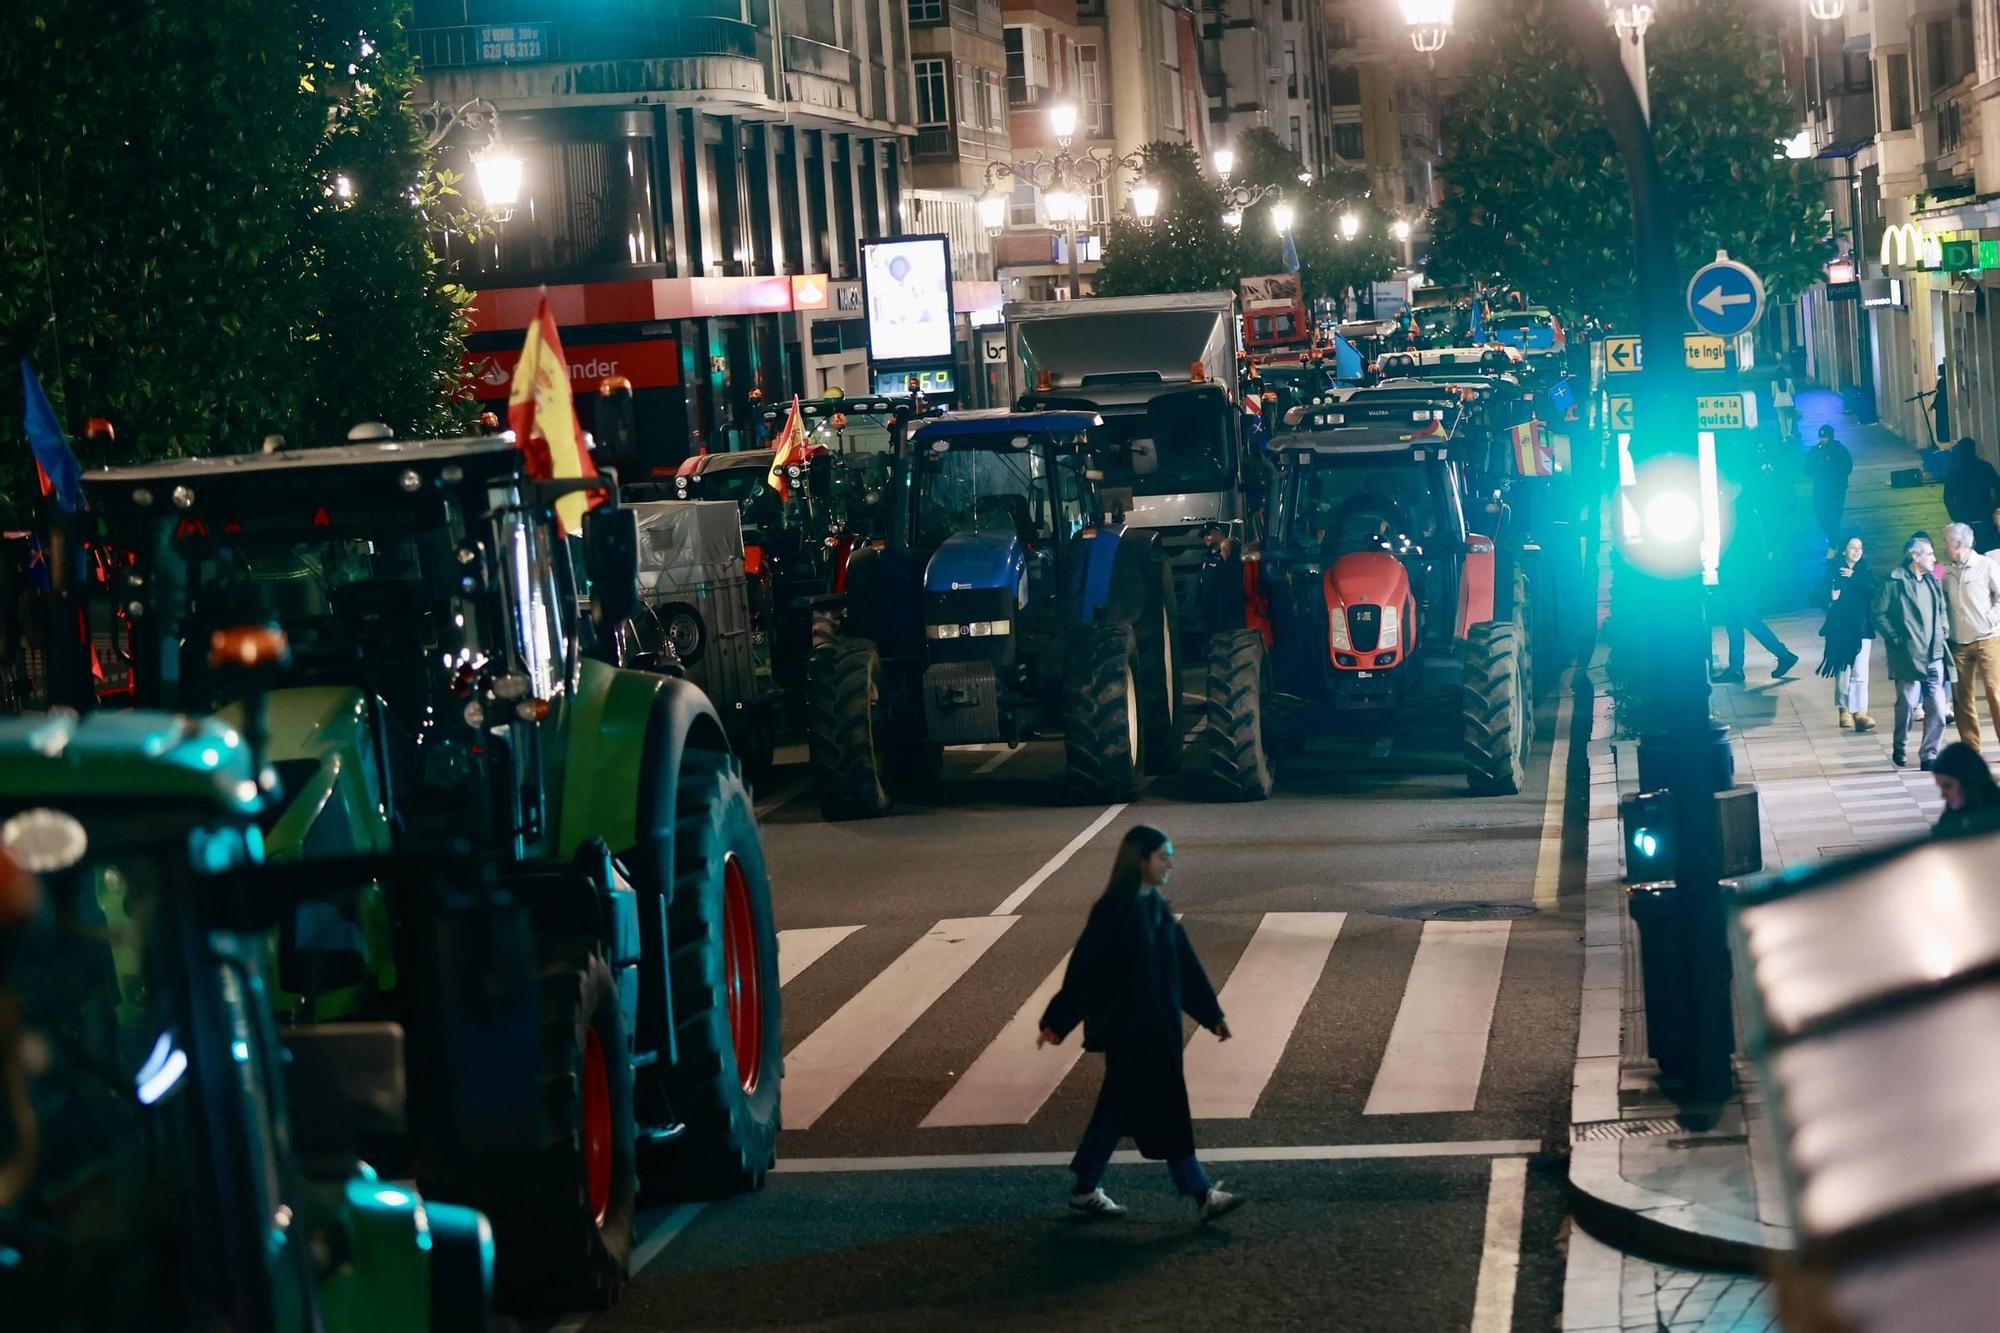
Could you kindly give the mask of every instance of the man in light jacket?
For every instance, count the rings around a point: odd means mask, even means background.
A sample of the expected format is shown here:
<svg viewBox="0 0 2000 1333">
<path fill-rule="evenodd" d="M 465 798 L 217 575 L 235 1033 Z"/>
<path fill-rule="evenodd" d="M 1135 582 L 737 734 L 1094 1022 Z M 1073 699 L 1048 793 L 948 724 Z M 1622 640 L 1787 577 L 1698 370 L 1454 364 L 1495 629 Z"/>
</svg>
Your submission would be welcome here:
<svg viewBox="0 0 2000 1333">
<path fill-rule="evenodd" d="M 1982 686 L 1996 726 L 2000 730 L 2000 564 L 1975 549 L 1975 532 L 1967 523 L 1952 523 L 1945 530 L 1944 586 L 1948 605 L 1949 639 L 1957 678 L 1954 701 L 1959 737 L 1976 751 L 1982 745 L 1977 696 Z"/>
<path fill-rule="evenodd" d="M 1929 772 L 1941 745 L 1947 707 L 1946 688 L 1954 673 L 1948 650 L 1948 607 L 1943 586 L 1929 575 L 1937 560 L 1929 538 L 1917 536 L 1905 543 L 1905 562 L 1883 580 L 1874 608 L 1878 632 L 1883 641 L 1890 676 L 1897 688 L 1891 758 L 1898 767 L 1907 766 L 1906 742 L 1912 714 L 1922 696 L 1924 715 L 1920 755 L 1921 767 Z"/>
</svg>

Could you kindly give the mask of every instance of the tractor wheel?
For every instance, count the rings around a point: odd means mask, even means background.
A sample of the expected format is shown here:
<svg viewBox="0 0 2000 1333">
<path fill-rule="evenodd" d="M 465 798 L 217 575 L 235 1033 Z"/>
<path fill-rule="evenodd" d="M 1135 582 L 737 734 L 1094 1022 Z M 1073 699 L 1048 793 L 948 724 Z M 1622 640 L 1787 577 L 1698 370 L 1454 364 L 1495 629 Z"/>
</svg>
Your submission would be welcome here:
<svg viewBox="0 0 2000 1333">
<path fill-rule="evenodd" d="M 709 1199 L 760 1188 L 774 1157 L 780 1122 L 781 1033 L 777 946 L 765 861 L 748 791 L 734 762 L 725 755 L 691 750 L 684 756 L 676 797 L 673 892 L 668 911 L 669 964 L 677 1058 L 664 1077 L 669 1103 L 686 1128 L 655 1164 L 647 1163 L 647 1184 L 673 1197 Z"/>
<path fill-rule="evenodd" d="M 892 802 L 883 781 L 883 758 L 880 744 L 884 706 L 881 663 L 875 645 L 865 639 L 837 638 L 812 652 L 807 671 L 808 748 L 813 782 L 823 816 L 837 820 L 877 817 L 887 813 Z"/>
<path fill-rule="evenodd" d="M 1172 595 L 1170 574 L 1163 562 L 1156 566 L 1156 580 L 1160 586 L 1157 598 L 1151 596 L 1134 627 L 1138 657 L 1137 683 L 1141 700 L 1146 773 L 1156 775 L 1179 770 L 1183 743 L 1177 608 Z"/>
<path fill-rule="evenodd" d="M 1219 800 L 1252 801 L 1267 799 L 1273 793 L 1275 758 L 1266 741 L 1263 707 L 1268 681 L 1266 646 L 1259 630 L 1238 630 L 1217 634 L 1210 639 L 1206 685 L 1203 755 L 1209 789 Z"/>
<path fill-rule="evenodd" d="M 479 1209 L 492 1222 L 496 1291 L 503 1306 L 524 1310 L 596 1309 L 612 1304 L 627 1276 L 632 1248 L 637 1183 L 632 1075 L 617 987 L 596 941 L 578 937 L 550 942 L 540 972 L 542 1078 L 538 1095 L 553 1123 L 553 1140 L 537 1151 L 505 1159 L 481 1158 L 424 1169 L 418 1181 L 421 1192 Z"/>
<path fill-rule="evenodd" d="M 1526 692 L 1526 672 L 1516 627 L 1510 622 L 1486 622 L 1472 626 L 1464 647 L 1464 682 L 1462 700 L 1465 751 L 1470 789 L 1478 795 L 1512 795 L 1522 790 L 1532 736 L 1532 704 Z"/>
<path fill-rule="evenodd" d="M 1128 801 L 1137 795 L 1144 766 L 1144 733 L 1136 645 L 1131 628 L 1116 623 L 1090 626 L 1072 642 L 1062 700 L 1065 747 L 1070 787 L 1084 800 L 1104 802 Z"/>
</svg>

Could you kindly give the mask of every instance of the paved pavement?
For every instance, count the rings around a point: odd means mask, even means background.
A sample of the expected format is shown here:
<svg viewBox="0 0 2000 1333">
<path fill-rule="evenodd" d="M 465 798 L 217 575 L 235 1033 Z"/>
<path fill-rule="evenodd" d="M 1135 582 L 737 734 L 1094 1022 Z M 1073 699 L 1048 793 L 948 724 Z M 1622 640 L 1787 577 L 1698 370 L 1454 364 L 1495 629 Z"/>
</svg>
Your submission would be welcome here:
<svg viewBox="0 0 2000 1333">
<path fill-rule="evenodd" d="M 1586 964 L 1573 1109 L 1571 1183 L 1589 1223 L 1638 1254 L 1621 1252 L 1577 1227 L 1569 1234 L 1562 1328 L 1577 1333 L 1639 1329 L 1694 1333 L 1750 1333 L 1779 1327 L 1764 1271 L 1789 1248 L 1790 1230 L 1754 1077 L 1739 1059 L 1744 1092 L 1722 1107 L 1688 1110 L 1660 1091 L 1645 1045 L 1645 1012 L 1639 943 L 1622 892 L 1617 800 L 1636 785 L 1636 752 L 1611 734 L 1609 699 L 1595 707 L 1589 748 L 1591 780 L 1586 899 Z M 1839 727 L 1830 682 L 1811 674 L 1820 657 L 1818 600 L 1826 550 L 1803 485 L 1778 524 L 1766 619 L 1802 664 L 1788 680 L 1772 679 L 1773 659 L 1751 642 L 1745 684 L 1714 687 L 1711 711 L 1731 726 L 1738 781 L 1759 788 L 1765 868 L 1776 871 L 1923 834 L 1942 807 L 1930 775 L 1889 763 L 1891 692 L 1877 647 L 1870 699 L 1880 730 L 1863 734 Z M 1915 463 L 1914 452 L 1886 431 L 1843 421 L 1835 395 L 1811 391 L 1801 399 L 1806 441 L 1829 420 L 1856 457 L 1846 514 L 1880 572 L 1898 561 L 1903 540 L 1920 527 L 1939 537 L 1944 523 L 1940 488 L 1892 489 L 1887 475 Z M 2000 742 L 1988 731 L 1988 758 L 2000 761 Z M 1662 1258 L 1723 1267 L 1677 1267 Z M 1719 631 L 1714 644 L 1718 667 L 1725 658 Z"/>
<path fill-rule="evenodd" d="M 1549 1328 L 1559 1317 L 1564 1196 L 1561 1172 L 1579 972 L 1578 862 L 1561 901 L 1563 784 L 1548 792 L 1548 757 L 1560 710 L 1546 702 L 1529 790 L 1520 797 L 1473 799 L 1439 737 L 1415 732 L 1316 747 L 1265 804 L 1220 806 L 1196 800 L 1186 778 L 1163 779 L 1130 807 L 1073 806 L 1060 795 L 1058 747 L 951 751 L 945 781 L 929 804 L 872 822 L 824 824 L 785 767 L 764 802 L 783 971 L 786 1124 L 777 1171 L 759 1196 L 648 1215 L 636 1275 L 617 1307 L 588 1320 L 592 1329 L 767 1327 L 1314 1327 L 1382 1330 Z M 1122 1153 L 1104 1183 L 1131 1216 L 1092 1224 L 1067 1214 L 1068 1161 L 1096 1094 L 1102 1064 L 1077 1046 L 1036 1051 L 1033 1028 L 1125 828 L 1143 820 L 1171 833 L 1178 863 L 1168 891 L 1231 1016 L 1232 1043 L 1193 1033 L 1186 1062 L 1203 1161 L 1250 1203 L 1224 1222 L 1200 1228 L 1159 1165 Z"/>
</svg>

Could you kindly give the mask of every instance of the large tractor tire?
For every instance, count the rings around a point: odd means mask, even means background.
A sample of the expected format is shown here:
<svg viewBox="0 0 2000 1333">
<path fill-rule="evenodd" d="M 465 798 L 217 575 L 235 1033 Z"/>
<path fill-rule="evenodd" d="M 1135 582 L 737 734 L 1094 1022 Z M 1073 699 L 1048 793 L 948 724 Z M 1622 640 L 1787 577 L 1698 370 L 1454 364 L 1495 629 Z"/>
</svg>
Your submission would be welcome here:
<svg viewBox="0 0 2000 1333">
<path fill-rule="evenodd" d="M 874 643 L 862 639 L 836 638 L 815 650 L 808 663 L 806 685 L 809 759 L 814 788 L 823 816 L 835 820 L 880 817 L 889 811 L 892 799 L 885 784 L 882 746 L 885 705 L 881 661 Z"/>
<path fill-rule="evenodd" d="M 1173 595 L 1171 573 L 1163 559 L 1155 562 L 1145 606 L 1133 627 L 1138 655 L 1137 683 L 1140 695 L 1146 773 L 1154 775 L 1176 772 L 1180 767 L 1184 736 L 1183 714 L 1181 706 L 1178 608 Z"/>
<path fill-rule="evenodd" d="M 1132 629 L 1122 624 L 1096 624 L 1083 631 L 1072 644 L 1062 699 L 1063 724 L 1069 783 L 1080 799 L 1097 802 L 1129 801 L 1137 795 L 1144 770 L 1144 737 L 1136 644 Z"/>
<path fill-rule="evenodd" d="M 427 1165 L 418 1175 L 422 1193 L 479 1208 L 490 1219 L 494 1237 L 496 1292 L 502 1305 L 519 1310 L 603 1309 L 614 1301 L 627 1276 L 632 1248 L 637 1188 L 632 1073 L 617 986 L 595 939 L 572 937 L 548 942 L 539 974 L 543 1071 L 538 1096 L 553 1124 L 553 1138 L 540 1150 L 505 1159 L 484 1158 Z"/>
<path fill-rule="evenodd" d="M 1472 626 L 1464 647 L 1464 681 L 1462 699 L 1465 756 L 1470 790 L 1478 795 L 1512 795 L 1522 790 L 1532 738 L 1532 707 L 1524 658 L 1516 626 L 1510 622 L 1487 622 Z"/>
<path fill-rule="evenodd" d="M 675 1021 L 676 1059 L 664 1077 L 669 1101 L 684 1130 L 657 1162 L 646 1163 L 648 1187 L 680 1199 L 713 1199 L 760 1188 L 773 1161 L 780 1126 L 781 1030 L 777 943 L 764 858 L 749 793 L 732 758 L 693 749 L 684 756 L 677 790 L 673 893 L 668 909 L 669 975 Z"/>
<path fill-rule="evenodd" d="M 1201 750 L 1207 788 L 1218 800 L 1255 801 L 1268 799 L 1274 788 L 1276 758 L 1266 736 L 1264 706 L 1269 683 L 1266 645 L 1260 631 L 1248 629 L 1215 634 L 1210 640 L 1205 693 L 1205 715 Z"/>
</svg>

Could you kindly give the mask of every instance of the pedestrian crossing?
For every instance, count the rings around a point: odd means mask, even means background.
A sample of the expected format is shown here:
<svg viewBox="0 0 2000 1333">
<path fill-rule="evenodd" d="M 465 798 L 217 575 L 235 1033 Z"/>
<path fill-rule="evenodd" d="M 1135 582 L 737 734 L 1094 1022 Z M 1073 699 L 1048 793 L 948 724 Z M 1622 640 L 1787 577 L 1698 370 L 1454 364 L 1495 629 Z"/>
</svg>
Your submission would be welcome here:
<svg viewBox="0 0 2000 1333">
<path fill-rule="evenodd" d="M 1059 1046 L 1037 1048 L 1040 1017 L 1063 981 L 1070 954 L 1057 957 L 1027 992 L 967 975 L 1022 918 L 1012 914 L 939 920 L 843 999 L 827 992 L 839 978 L 838 960 L 886 927 L 832 926 L 779 931 L 779 974 L 784 987 L 815 967 L 815 999 L 836 1007 L 802 1036 L 789 1033 L 783 1088 L 784 1123 L 788 1130 L 809 1130 L 828 1116 L 927 1014 L 952 995 L 954 1021 L 990 1003 L 995 1030 L 966 1065 L 947 1071 L 949 1086 L 925 1095 L 919 1129 L 1028 1125 L 1046 1109 L 1083 1060 L 1082 1040 L 1075 1034 Z M 1350 984 L 1358 948 L 1347 912 L 1264 912 L 1225 977 L 1210 970 L 1233 1035 L 1228 1043 L 1196 1028 L 1183 1058 L 1191 1110 L 1197 1121 L 1250 1120 L 1264 1103 L 1287 1053 L 1301 1040 L 1303 1017 L 1321 988 Z M 1364 1115 L 1387 1116 L 1473 1111 L 1481 1086 L 1511 932 L 1507 921 L 1429 921 L 1421 929 L 1388 1038 L 1372 1075 Z M 888 939 L 851 957 L 882 957 Z M 1319 1051 L 1328 1039 L 1315 1029 L 1309 1044 Z M 1017 960 L 1032 935 L 1009 950 Z"/>
</svg>

